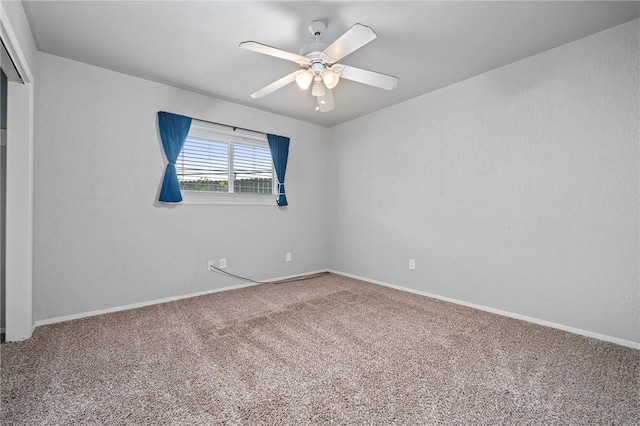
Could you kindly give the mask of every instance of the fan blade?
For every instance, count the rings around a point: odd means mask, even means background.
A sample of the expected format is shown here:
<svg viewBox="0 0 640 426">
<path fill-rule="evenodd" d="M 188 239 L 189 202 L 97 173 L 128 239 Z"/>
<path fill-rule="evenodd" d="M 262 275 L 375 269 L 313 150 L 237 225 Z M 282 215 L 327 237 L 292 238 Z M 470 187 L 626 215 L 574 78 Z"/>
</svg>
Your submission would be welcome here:
<svg viewBox="0 0 640 426">
<path fill-rule="evenodd" d="M 397 86 L 399 81 L 398 77 L 349 66 L 345 65 L 340 65 L 343 69 L 340 73 L 340 77 L 345 79 L 354 81 L 376 87 L 388 90 L 392 90 Z"/>
<path fill-rule="evenodd" d="M 292 53 L 279 49 L 260 43 L 251 41 L 240 42 L 239 46 L 241 48 L 263 54 L 277 57 L 297 63 L 302 66 L 304 65 L 308 65 L 309 61 L 306 57 Z"/>
<path fill-rule="evenodd" d="M 334 109 L 335 106 L 333 97 L 331 89 L 325 88 L 325 95 L 321 96 L 318 97 L 319 107 L 321 112 L 328 112 Z"/>
<path fill-rule="evenodd" d="M 253 93 L 250 96 L 255 99 L 261 98 L 289 84 L 295 80 L 297 75 L 306 70 L 297 70 L 276 81 Z"/>
<path fill-rule="evenodd" d="M 375 39 L 377 36 L 371 27 L 360 24 L 355 24 L 341 36 L 325 49 L 323 52 L 331 58 L 330 65 L 336 62 Z"/>
</svg>

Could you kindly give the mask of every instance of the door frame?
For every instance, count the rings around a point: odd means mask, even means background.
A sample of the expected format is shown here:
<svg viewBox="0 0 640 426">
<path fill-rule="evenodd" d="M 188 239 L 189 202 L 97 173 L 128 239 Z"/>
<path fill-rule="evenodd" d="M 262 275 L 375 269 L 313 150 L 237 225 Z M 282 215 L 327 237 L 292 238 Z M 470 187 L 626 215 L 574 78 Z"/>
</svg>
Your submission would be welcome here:
<svg viewBox="0 0 640 426">
<path fill-rule="evenodd" d="M 5 327 L 5 341 L 16 341 L 28 339 L 32 335 L 34 327 L 32 302 L 33 280 L 33 158 L 35 94 L 34 85 L 34 77 L 3 5 L 0 4 L 0 38 L 24 82 L 8 81 L 7 94 L 6 171 L 6 187 L 5 278 L 6 291 L 5 310 L 6 320 Z"/>
</svg>

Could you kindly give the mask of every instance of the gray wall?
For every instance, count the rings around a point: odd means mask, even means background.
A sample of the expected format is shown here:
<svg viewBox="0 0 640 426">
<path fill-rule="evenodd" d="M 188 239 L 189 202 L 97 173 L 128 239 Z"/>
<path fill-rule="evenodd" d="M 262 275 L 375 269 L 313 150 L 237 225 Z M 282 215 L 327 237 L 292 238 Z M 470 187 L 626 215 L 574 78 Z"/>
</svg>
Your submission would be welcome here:
<svg viewBox="0 0 640 426">
<path fill-rule="evenodd" d="M 333 178 L 330 194 L 330 269 L 630 341 L 640 342 L 639 229 L 638 152 L 639 82 L 639 20 L 609 30 L 330 129 L 330 174 Z M 416 271 L 408 271 L 408 258 L 416 258 Z"/>
<path fill-rule="evenodd" d="M 227 257 L 229 272 L 261 280 L 321 270 L 327 267 L 326 164 L 327 147 L 323 128 L 179 89 L 46 54 L 39 54 L 41 74 L 36 93 L 35 201 L 34 224 L 34 318 L 42 320 L 236 285 L 243 282 L 207 271 L 207 260 Z M 291 140 L 287 179 L 289 207 L 266 206 L 185 205 L 166 207 L 155 204 L 165 167 L 165 160 L 157 128 L 157 113 L 160 109 L 203 119 L 289 136 Z M 285 263 L 285 252 L 292 252 L 294 261 Z"/>
</svg>

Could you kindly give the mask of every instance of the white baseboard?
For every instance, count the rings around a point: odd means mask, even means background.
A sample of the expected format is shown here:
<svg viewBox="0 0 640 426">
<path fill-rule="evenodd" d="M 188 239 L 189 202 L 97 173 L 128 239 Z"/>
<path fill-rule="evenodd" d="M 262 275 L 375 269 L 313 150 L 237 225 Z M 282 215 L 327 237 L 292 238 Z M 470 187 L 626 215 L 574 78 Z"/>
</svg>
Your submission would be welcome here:
<svg viewBox="0 0 640 426">
<path fill-rule="evenodd" d="M 635 349 L 640 349 L 640 342 L 636 342 L 618 338 L 572 327 L 514 313 L 459 300 L 426 292 L 363 277 L 334 270 L 328 270 L 332 273 L 387 287 L 420 295 L 468 307 L 528 322 L 553 328 L 588 337 L 608 342 Z"/>
<path fill-rule="evenodd" d="M 33 328 L 40 326 L 68 321 L 83 318 L 127 310 L 175 301 L 188 298 L 237 289 L 278 281 L 301 277 L 327 272 L 327 270 L 319 270 L 321 271 L 310 272 L 265 280 L 259 283 L 255 283 L 251 282 L 193 293 L 148 301 L 125 305 L 93 311 L 68 315 L 36 321 Z"/>
<path fill-rule="evenodd" d="M 292 278 L 302 277 L 319 273 L 328 272 L 391 288 L 416 294 L 496 314 L 536 324 L 553 328 L 635 349 L 640 349 L 640 343 L 601 334 L 536 318 L 455 299 L 401 286 L 335 270 L 321 270 L 300 274 L 276 278 L 264 281 L 268 282 L 284 280 Z M 66 321 L 132 309 L 215 293 L 258 285 L 262 283 L 245 283 L 236 285 L 193 293 L 115 307 L 36 321 L 33 328 L 44 325 L 58 323 Z"/>
</svg>

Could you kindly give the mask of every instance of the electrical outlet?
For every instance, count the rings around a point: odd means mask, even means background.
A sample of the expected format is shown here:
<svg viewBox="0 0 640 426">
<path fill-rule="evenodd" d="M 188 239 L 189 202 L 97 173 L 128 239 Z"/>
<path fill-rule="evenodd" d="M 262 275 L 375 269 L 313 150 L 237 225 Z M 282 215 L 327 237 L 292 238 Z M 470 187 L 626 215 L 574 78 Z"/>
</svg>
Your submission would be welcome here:
<svg viewBox="0 0 640 426">
<path fill-rule="evenodd" d="M 409 269 L 411 270 L 415 270 L 416 268 L 415 259 L 409 259 Z"/>
<path fill-rule="evenodd" d="M 288 252 L 287 251 L 286 256 L 285 258 L 286 262 L 290 262 L 291 260 L 291 254 L 292 253 Z"/>
<path fill-rule="evenodd" d="M 227 262 L 226 258 L 221 258 L 219 262 L 220 265 L 220 269 L 226 269 L 227 267 Z"/>
<path fill-rule="evenodd" d="M 208 270 L 214 270 L 215 266 L 215 261 L 213 260 L 209 260 L 208 263 Z"/>
</svg>

